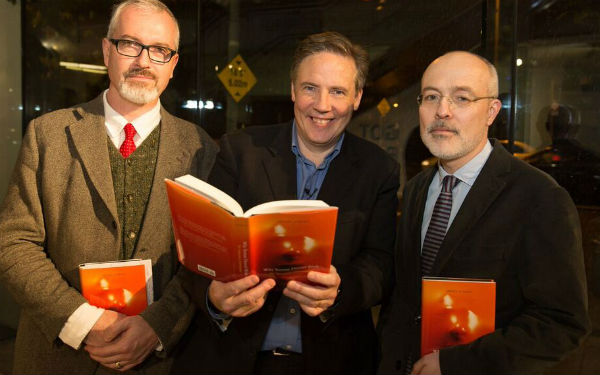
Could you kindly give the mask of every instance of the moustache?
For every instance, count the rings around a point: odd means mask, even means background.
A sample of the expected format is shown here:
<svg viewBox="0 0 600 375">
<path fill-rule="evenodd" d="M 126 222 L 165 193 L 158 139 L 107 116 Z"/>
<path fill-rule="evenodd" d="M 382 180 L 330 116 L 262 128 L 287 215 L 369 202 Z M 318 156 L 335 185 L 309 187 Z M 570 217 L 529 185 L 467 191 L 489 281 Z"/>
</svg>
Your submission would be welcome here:
<svg viewBox="0 0 600 375">
<path fill-rule="evenodd" d="M 134 76 L 142 76 L 150 78 L 156 80 L 156 76 L 150 71 L 146 69 L 139 69 L 135 68 L 128 71 L 124 74 L 125 78 L 128 78 Z"/>
<path fill-rule="evenodd" d="M 458 134 L 458 130 L 454 128 L 450 127 L 442 121 L 436 121 L 427 126 L 427 133 L 430 133 L 437 130 L 441 130 L 453 132 L 453 133 Z"/>
</svg>

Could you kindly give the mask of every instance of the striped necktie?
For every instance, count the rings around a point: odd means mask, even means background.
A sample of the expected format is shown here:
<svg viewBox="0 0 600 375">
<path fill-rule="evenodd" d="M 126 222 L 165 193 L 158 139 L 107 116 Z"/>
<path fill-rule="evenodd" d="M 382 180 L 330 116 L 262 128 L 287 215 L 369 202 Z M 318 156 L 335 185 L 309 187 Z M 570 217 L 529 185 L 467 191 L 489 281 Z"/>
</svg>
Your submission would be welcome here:
<svg viewBox="0 0 600 375">
<path fill-rule="evenodd" d="M 442 189 L 435 204 L 430 222 L 424 239 L 421 257 L 421 268 L 422 274 L 426 276 L 430 273 L 438 252 L 446 233 L 449 219 L 452 207 L 452 190 L 460 180 L 452 175 L 446 175 L 442 182 Z"/>
</svg>

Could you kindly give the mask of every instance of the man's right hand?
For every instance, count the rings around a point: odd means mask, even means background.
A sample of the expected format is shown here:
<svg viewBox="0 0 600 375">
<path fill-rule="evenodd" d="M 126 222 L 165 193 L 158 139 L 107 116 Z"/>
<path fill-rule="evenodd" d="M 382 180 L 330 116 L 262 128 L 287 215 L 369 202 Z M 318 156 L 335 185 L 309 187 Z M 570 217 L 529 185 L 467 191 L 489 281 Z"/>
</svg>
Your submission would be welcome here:
<svg viewBox="0 0 600 375">
<path fill-rule="evenodd" d="M 250 315 L 260 309 L 263 305 L 266 299 L 267 294 L 276 284 L 274 279 L 266 279 L 259 283 L 260 279 L 255 275 L 251 275 L 241 279 L 225 283 L 213 280 L 209 286 L 208 295 L 211 303 L 220 311 L 233 317 L 242 317 Z"/>
<path fill-rule="evenodd" d="M 106 345 L 108 341 L 106 340 L 104 336 L 106 328 L 107 328 L 117 321 L 125 318 L 126 315 L 110 310 L 105 310 L 87 335 L 84 340 L 85 344 L 96 346 L 101 346 Z"/>
</svg>

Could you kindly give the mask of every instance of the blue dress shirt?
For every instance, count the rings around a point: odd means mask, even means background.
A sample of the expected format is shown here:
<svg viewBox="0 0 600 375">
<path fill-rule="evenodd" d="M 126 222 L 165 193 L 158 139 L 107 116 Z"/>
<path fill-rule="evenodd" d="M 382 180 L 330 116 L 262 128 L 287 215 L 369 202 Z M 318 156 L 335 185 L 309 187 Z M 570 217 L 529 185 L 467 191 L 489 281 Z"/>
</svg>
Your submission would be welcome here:
<svg viewBox="0 0 600 375">
<path fill-rule="evenodd" d="M 301 319 L 301 308 L 297 302 L 283 295 L 282 295 L 275 310 L 262 346 L 261 350 L 272 350 L 278 348 L 299 353 L 302 353 L 301 329 L 300 331 Z M 322 164 L 318 166 L 303 156 L 298 146 L 296 122 L 294 120 L 292 132 L 291 149 L 296 157 L 297 193 L 297 199 L 306 200 L 316 199 L 326 175 L 331 161 L 339 154 L 344 136 L 343 132 L 331 153 L 327 155 Z"/>
</svg>

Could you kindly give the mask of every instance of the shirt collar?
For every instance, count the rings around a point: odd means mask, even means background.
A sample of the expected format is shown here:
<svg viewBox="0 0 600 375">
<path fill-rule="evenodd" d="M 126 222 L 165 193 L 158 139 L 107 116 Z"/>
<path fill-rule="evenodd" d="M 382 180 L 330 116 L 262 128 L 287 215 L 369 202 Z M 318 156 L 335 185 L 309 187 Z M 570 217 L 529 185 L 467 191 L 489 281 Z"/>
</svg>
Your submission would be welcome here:
<svg viewBox="0 0 600 375">
<path fill-rule="evenodd" d="M 161 104 L 159 99 L 154 107 L 147 112 L 132 120 L 131 122 L 140 138 L 144 139 L 151 133 L 161 120 L 161 116 L 160 112 Z M 124 117 L 111 107 L 106 98 L 108 89 L 103 92 L 103 99 L 105 119 L 105 123 L 110 136 L 112 138 L 118 137 L 127 123 L 129 122 Z"/>
<path fill-rule="evenodd" d="M 305 163 L 315 164 L 304 157 L 301 152 L 298 145 L 297 125 L 295 119 L 293 122 L 292 133 L 291 148 L 293 153 Z M 323 162 L 318 168 L 323 168 L 327 166 L 331 160 L 333 160 L 340 152 L 343 141 L 345 136 L 345 132 L 342 132 L 341 136 L 336 143 L 333 149 L 325 158 Z"/>
<path fill-rule="evenodd" d="M 486 162 L 493 149 L 489 140 L 488 139 L 484 147 L 477 155 L 464 165 L 456 171 L 453 175 L 463 182 L 470 186 L 472 186 Z M 439 179 L 440 185 L 444 177 L 448 174 L 443 168 L 438 161 L 438 173 Z"/>
</svg>

